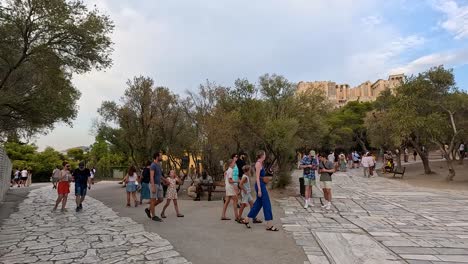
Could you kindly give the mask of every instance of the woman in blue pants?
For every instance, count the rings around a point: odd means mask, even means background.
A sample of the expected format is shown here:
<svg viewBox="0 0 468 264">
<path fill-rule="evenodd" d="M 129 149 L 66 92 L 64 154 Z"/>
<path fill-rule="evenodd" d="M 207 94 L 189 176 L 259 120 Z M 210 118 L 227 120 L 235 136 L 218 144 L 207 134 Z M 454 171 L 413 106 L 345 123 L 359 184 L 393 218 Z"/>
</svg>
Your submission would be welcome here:
<svg viewBox="0 0 468 264">
<path fill-rule="evenodd" d="M 257 151 L 257 161 L 255 165 L 256 180 L 255 184 L 255 188 L 257 195 L 256 200 L 248 215 L 248 218 L 244 219 L 243 223 L 245 224 L 247 228 L 250 228 L 250 219 L 255 219 L 259 212 L 263 208 L 264 216 L 266 223 L 267 227 L 266 231 L 278 231 L 278 228 L 274 227 L 271 222 L 273 219 L 271 204 L 266 186 L 267 180 L 265 170 L 262 166 L 266 156 L 264 151 Z"/>
</svg>

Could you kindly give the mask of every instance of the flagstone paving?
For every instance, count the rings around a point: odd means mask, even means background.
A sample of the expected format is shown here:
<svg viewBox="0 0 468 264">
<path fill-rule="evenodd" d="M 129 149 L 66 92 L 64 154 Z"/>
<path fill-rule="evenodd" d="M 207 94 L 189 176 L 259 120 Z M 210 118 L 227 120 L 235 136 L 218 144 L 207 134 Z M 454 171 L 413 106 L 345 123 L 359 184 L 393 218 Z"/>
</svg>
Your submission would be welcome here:
<svg viewBox="0 0 468 264">
<path fill-rule="evenodd" d="M 4 221 L 0 229 L 0 263 L 4 264 L 23 263 L 142 263 L 152 263 L 179 264 L 190 263 L 174 249 L 170 242 L 155 233 L 145 231 L 142 225 L 127 217 L 120 217 L 112 210 L 99 201 L 90 197 L 86 197 L 83 211 L 77 213 L 71 210 L 64 213 L 51 211 L 56 194 L 48 186 L 31 191 L 28 196 L 19 206 L 19 210 L 11 214 L 9 218 Z M 69 207 L 73 208 L 74 196 L 70 194 L 69 201 Z"/>
<path fill-rule="evenodd" d="M 310 263 L 413 263 L 417 264 L 440 263 L 468 263 L 468 193 L 413 187 L 397 180 L 378 177 L 365 179 L 361 176 L 362 170 L 354 169 L 347 173 L 337 172 L 333 179 L 333 206 L 331 211 L 321 210 L 319 198 L 322 194 L 314 187 L 314 208 L 303 209 L 303 198 L 291 197 L 278 200 L 286 215 L 282 220 L 283 228 L 292 234 L 297 244 L 303 248 L 308 257 Z M 296 183 L 302 172 L 298 170 L 292 175 Z"/>
</svg>

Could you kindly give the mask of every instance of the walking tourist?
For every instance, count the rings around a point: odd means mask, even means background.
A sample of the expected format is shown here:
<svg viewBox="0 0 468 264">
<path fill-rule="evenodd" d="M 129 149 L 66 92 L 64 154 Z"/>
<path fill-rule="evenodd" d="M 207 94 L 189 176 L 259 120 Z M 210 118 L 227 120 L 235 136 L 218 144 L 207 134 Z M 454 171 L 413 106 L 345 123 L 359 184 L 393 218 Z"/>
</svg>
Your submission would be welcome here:
<svg viewBox="0 0 468 264">
<path fill-rule="evenodd" d="M 309 205 L 313 207 L 313 201 L 311 201 L 312 193 L 312 188 L 315 182 L 315 170 L 317 169 L 318 163 L 315 156 L 316 155 L 315 151 L 311 150 L 308 155 L 304 156 L 304 157 L 301 161 L 300 168 L 303 169 L 303 174 L 305 189 L 305 203 L 304 208 L 307 209 Z"/>
<path fill-rule="evenodd" d="M 27 168 L 24 168 L 21 172 L 20 186 L 21 185 L 23 185 L 23 187 L 26 187 L 26 185 L 28 177 L 28 172 Z"/>
<path fill-rule="evenodd" d="M 53 189 L 57 189 L 57 183 L 59 180 L 61 173 L 61 171 L 58 165 L 57 165 L 55 169 L 53 170 L 51 178 L 51 181 L 53 185 Z"/>
<path fill-rule="evenodd" d="M 94 166 L 90 171 L 91 175 L 90 177 L 91 179 L 91 183 L 93 186 L 94 182 L 94 179 L 96 174 L 96 170 Z"/>
<path fill-rule="evenodd" d="M 409 160 L 409 152 L 408 148 L 405 147 L 404 152 L 404 162 L 408 162 Z"/>
<path fill-rule="evenodd" d="M 416 161 L 417 155 L 418 155 L 416 150 L 414 150 L 413 153 L 413 160 Z"/>
<path fill-rule="evenodd" d="M 459 155 L 461 160 L 463 160 L 465 156 L 465 144 L 463 143 L 461 143 L 459 147 Z"/>
<path fill-rule="evenodd" d="M 130 166 L 124 180 L 126 183 L 126 192 L 127 202 L 126 206 L 128 207 L 132 206 L 130 204 L 131 197 L 133 198 L 134 204 L 136 208 L 138 205 L 138 201 L 136 195 L 136 193 L 138 185 L 138 180 L 137 182 L 138 177 L 135 166 Z"/>
<path fill-rule="evenodd" d="M 360 158 L 361 158 L 357 151 L 355 151 L 352 153 L 353 167 L 354 169 L 356 165 L 358 169 L 359 168 Z"/>
<path fill-rule="evenodd" d="M 149 161 L 147 161 L 144 168 L 143 168 L 141 180 L 140 200 L 140 204 L 144 203 L 143 202 L 143 200 L 149 200 L 150 198 L 150 189 L 149 185 L 150 181 L 150 168 L 151 162 Z"/>
<path fill-rule="evenodd" d="M 250 228 L 250 219 L 255 219 L 262 208 L 263 208 L 264 218 L 267 226 L 266 231 L 278 231 L 279 229 L 273 226 L 272 222 L 273 218 L 271 203 L 268 192 L 266 186 L 270 178 L 266 177 L 266 173 L 263 164 L 265 160 L 266 156 L 264 150 L 257 152 L 257 160 L 255 166 L 255 171 L 256 177 L 255 188 L 257 195 L 256 200 L 248 215 L 248 217 L 242 221 L 246 226 L 248 228 Z"/>
<path fill-rule="evenodd" d="M 334 164 L 328 160 L 327 159 L 325 155 L 327 154 L 321 154 L 320 157 L 319 171 L 321 175 L 320 180 L 326 202 L 326 203 L 321 207 L 327 209 L 325 210 L 330 210 L 331 208 L 332 192 L 332 175 L 335 171 Z"/>
<path fill-rule="evenodd" d="M 346 157 L 343 153 L 341 153 L 338 158 L 339 162 L 339 170 L 342 172 L 346 172 L 347 168 L 347 164 Z"/>
<path fill-rule="evenodd" d="M 68 195 L 70 192 L 70 183 L 72 180 L 72 176 L 70 172 L 70 166 L 67 162 L 63 162 L 63 169 L 59 170 L 59 174 L 57 176 L 57 189 L 58 197 L 54 206 L 53 211 L 55 211 L 60 203 L 62 203 L 62 206 L 61 211 L 64 212 L 66 211 L 66 206 Z"/>
<path fill-rule="evenodd" d="M 168 186 L 166 200 L 167 200 L 165 205 L 161 213 L 161 218 L 166 218 L 165 211 L 170 204 L 172 200 L 173 202 L 177 217 L 184 217 L 184 215 L 179 212 L 178 203 L 177 185 L 183 184 L 181 180 L 177 175 L 175 171 L 176 170 L 171 170 L 169 174 L 169 177 L 165 180 Z"/>
<path fill-rule="evenodd" d="M 334 151 L 331 151 L 329 155 L 328 156 L 328 160 L 334 163 L 335 163 L 335 156 Z"/>
<path fill-rule="evenodd" d="M 363 177 L 370 178 L 371 174 L 370 169 L 371 171 L 371 168 L 374 164 L 373 158 L 368 151 L 363 157 L 361 163 L 363 167 L 364 175 L 365 176 Z"/>
<path fill-rule="evenodd" d="M 154 221 L 162 222 L 162 219 L 155 215 L 155 207 L 159 204 L 163 202 L 163 189 L 161 184 L 162 176 L 162 169 L 160 163 L 162 159 L 162 155 L 160 152 L 156 152 L 153 156 L 153 162 L 150 167 L 150 192 L 151 190 L 150 197 L 150 207 L 145 209 L 145 212 L 149 218 L 150 218 Z"/>
<path fill-rule="evenodd" d="M 21 179 L 21 171 L 20 173 L 19 169 L 16 169 L 14 176 L 14 183 L 17 184 L 17 187 L 20 187 Z"/>
<path fill-rule="evenodd" d="M 78 168 L 74 170 L 73 174 L 72 174 L 74 179 L 75 185 L 76 206 L 76 212 L 78 212 L 83 209 L 83 208 L 82 204 L 85 198 L 87 191 L 87 189 L 91 189 L 90 174 L 90 170 L 87 168 L 85 168 L 85 164 L 84 162 L 80 162 Z"/>
<path fill-rule="evenodd" d="M 228 163 L 228 168 L 225 173 L 225 185 L 226 195 L 222 213 L 221 220 L 230 220 L 230 218 L 227 218 L 226 215 L 227 208 L 231 200 L 233 201 L 233 208 L 236 221 L 239 221 L 239 217 L 237 207 L 237 198 L 238 192 L 237 194 L 235 186 L 235 182 L 233 179 L 233 175 L 234 167 L 236 167 L 237 156 L 234 156 L 234 158 L 229 160 Z"/>
<path fill-rule="evenodd" d="M 351 169 L 353 168 L 353 163 L 354 165 L 353 160 L 353 152 L 350 152 L 347 157 L 348 164 L 348 168 Z"/>
</svg>

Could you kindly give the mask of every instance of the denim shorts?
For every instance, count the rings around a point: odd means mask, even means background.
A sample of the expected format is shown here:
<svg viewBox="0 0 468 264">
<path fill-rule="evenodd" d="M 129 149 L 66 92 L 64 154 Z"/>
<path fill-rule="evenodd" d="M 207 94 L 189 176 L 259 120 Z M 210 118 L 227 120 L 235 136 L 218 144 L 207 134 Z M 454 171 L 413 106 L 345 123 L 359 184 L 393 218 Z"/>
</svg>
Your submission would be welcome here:
<svg viewBox="0 0 468 264">
<path fill-rule="evenodd" d="M 87 186 L 85 185 L 83 185 L 75 184 L 75 196 L 86 196 L 87 190 Z"/>
</svg>

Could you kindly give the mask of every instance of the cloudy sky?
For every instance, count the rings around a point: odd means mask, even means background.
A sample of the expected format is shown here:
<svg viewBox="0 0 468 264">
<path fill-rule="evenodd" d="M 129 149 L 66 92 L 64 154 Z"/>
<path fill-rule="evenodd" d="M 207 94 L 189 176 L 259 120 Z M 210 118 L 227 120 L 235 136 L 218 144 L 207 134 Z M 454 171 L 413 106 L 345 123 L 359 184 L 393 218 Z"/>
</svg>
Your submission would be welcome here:
<svg viewBox="0 0 468 264">
<path fill-rule="evenodd" d="M 59 124 L 47 135 L 37 137 L 36 143 L 42 149 L 48 145 L 60 150 L 75 146 L 92 144 L 94 137 L 90 131 L 93 119 L 97 117 L 97 109 L 103 100 L 118 100 L 123 93 L 126 80 L 137 75 L 151 76 L 158 85 L 165 86 L 182 95 L 188 90 L 194 90 L 207 79 L 223 85 L 231 85 L 236 78 L 247 78 L 253 82 L 263 73 L 275 73 L 283 75 L 293 82 L 301 81 L 328 80 L 355 85 L 365 81 L 386 78 L 391 73 L 415 73 L 440 64 L 453 68 L 459 88 L 468 90 L 468 0 L 248 0 L 93 0 L 84 0 L 91 6 L 95 5 L 114 20 L 116 26 L 113 38 L 115 51 L 113 55 L 114 63 L 113 68 L 100 72 L 92 72 L 74 77 L 74 83 L 83 93 L 78 103 L 80 108 L 79 114 L 72 127 Z"/>
</svg>

